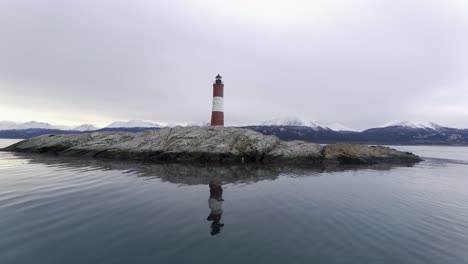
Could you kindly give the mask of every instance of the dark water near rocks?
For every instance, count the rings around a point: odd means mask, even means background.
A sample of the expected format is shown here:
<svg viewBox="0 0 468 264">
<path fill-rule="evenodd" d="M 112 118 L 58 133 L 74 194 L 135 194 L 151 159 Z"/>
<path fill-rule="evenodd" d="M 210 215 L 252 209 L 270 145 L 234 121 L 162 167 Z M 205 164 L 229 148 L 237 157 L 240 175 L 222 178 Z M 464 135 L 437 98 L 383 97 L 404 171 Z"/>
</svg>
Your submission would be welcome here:
<svg viewBox="0 0 468 264">
<path fill-rule="evenodd" d="M 127 164 L 120 162 L 86 161 L 34 155 L 20 155 L 0 151 L 0 263 L 224 263 L 468 263 L 468 147 L 396 147 L 427 157 L 425 161 L 413 167 L 335 168 L 303 168 L 243 166 L 231 167 Z M 218 234 L 213 235 L 212 221 L 206 220 L 211 211 L 208 204 L 209 181 L 224 178 L 223 202 L 218 203 L 222 211 Z M 0 145 L 8 145 L 12 141 L 0 140 Z"/>
</svg>

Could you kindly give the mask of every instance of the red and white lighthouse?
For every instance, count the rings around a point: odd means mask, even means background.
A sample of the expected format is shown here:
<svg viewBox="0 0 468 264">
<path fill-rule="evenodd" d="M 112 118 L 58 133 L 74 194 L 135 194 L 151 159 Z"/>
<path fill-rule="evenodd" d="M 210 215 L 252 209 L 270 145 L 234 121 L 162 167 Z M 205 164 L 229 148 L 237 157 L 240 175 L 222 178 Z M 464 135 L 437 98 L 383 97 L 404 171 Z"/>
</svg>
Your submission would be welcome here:
<svg viewBox="0 0 468 264">
<path fill-rule="evenodd" d="M 222 77 L 218 74 L 216 77 L 216 81 L 213 85 L 213 100 L 212 111 L 211 122 L 211 126 L 224 126 L 224 120 L 223 99 L 223 95 L 224 85 L 222 81 Z"/>
</svg>

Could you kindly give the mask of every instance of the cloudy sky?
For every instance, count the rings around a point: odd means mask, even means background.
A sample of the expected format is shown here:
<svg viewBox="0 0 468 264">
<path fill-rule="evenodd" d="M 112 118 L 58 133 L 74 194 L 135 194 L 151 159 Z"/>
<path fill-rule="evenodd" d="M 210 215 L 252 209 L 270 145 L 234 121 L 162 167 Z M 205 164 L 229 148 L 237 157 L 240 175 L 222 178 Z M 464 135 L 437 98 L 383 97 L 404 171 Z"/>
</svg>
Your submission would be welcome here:
<svg viewBox="0 0 468 264">
<path fill-rule="evenodd" d="M 129 0 L 125 1 L 111 0 L 0 0 L 0 120 L 24 121 L 35 120 L 68 125 L 91 123 L 102 125 L 118 120 L 142 119 L 165 123 L 183 123 L 209 121 L 211 112 L 212 83 L 216 74 L 220 73 L 225 83 L 225 116 L 227 124 L 251 124 L 281 116 L 296 116 L 311 120 L 338 122 L 360 129 L 399 120 L 433 121 L 448 125 L 468 127 L 468 2 L 464 0 L 292 0 L 285 1 L 265 0 Z"/>
</svg>

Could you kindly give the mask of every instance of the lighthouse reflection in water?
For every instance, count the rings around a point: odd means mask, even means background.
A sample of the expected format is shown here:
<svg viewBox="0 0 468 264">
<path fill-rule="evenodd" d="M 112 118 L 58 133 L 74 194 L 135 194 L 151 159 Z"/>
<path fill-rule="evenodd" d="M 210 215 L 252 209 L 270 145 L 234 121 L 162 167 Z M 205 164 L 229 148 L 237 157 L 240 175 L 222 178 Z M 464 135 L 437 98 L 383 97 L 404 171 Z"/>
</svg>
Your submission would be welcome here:
<svg viewBox="0 0 468 264">
<path fill-rule="evenodd" d="M 222 228 L 225 226 L 221 223 L 221 219 L 223 212 L 222 208 L 224 200 L 222 196 L 223 194 L 223 189 L 220 182 L 215 181 L 211 181 L 209 184 L 210 192 L 210 196 L 208 200 L 208 204 L 211 211 L 208 217 L 207 216 L 207 221 L 211 221 L 210 232 L 211 235 L 215 235 L 220 233 Z"/>
</svg>

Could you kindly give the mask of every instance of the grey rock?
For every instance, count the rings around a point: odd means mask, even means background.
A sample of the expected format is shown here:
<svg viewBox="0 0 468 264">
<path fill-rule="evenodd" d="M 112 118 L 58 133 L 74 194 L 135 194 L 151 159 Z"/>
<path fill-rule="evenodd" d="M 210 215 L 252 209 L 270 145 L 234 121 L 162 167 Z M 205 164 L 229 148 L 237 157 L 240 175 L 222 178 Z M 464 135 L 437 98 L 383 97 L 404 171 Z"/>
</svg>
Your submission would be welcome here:
<svg viewBox="0 0 468 264">
<path fill-rule="evenodd" d="M 22 141 L 6 148 L 7 151 L 41 153 L 48 153 L 66 156 L 137 160 L 156 162 L 219 162 L 238 163 L 242 162 L 251 163 L 301 163 L 320 164 L 324 162 L 335 162 L 341 164 L 357 163 L 361 164 L 392 163 L 407 163 L 421 161 L 418 157 L 412 154 L 400 152 L 389 148 L 381 147 L 370 147 L 365 145 L 347 144 L 329 145 L 325 147 L 318 144 L 299 141 L 281 141 L 275 136 L 268 136 L 248 129 L 221 127 L 175 127 L 173 128 L 164 128 L 157 131 L 147 131 L 138 133 L 118 132 L 102 132 L 79 134 L 55 135 L 45 135 Z"/>
<path fill-rule="evenodd" d="M 340 164 L 366 164 L 389 163 L 415 163 L 421 161 L 419 157 L 411 153 L 398 151 L 389 147 L 379 146 L 371 146 L 360 144 L 343 144 L 333 144 L 325 146 L 323 154 L 324 156 L 324 160 L 331 162 L 336 162 Z"/>
</svg>

